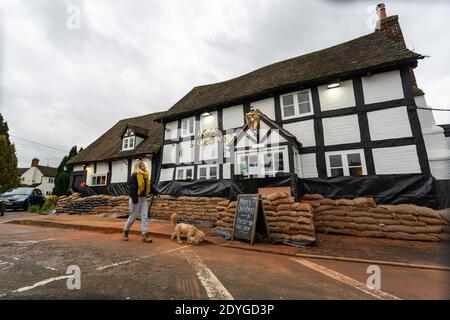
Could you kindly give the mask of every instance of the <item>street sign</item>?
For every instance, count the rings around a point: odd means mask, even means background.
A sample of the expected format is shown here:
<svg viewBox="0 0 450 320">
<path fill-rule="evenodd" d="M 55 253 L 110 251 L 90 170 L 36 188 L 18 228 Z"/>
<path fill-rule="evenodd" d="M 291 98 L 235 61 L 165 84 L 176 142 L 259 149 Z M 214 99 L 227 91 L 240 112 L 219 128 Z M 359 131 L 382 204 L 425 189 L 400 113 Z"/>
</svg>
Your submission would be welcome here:
<svg viewBox="0 0 450 320">
<path fill-rule="evenodd" d="M 261 240 L 270 241 L 270 235 L 265 215 L 263 203 L 258 194 L 248 194 L 246 195 L 238 195 L 233 232 L 233 239 L 242 239 L 250 241 L 252 245 L 255 239 L 255 234 L 258 235 L 258 239 Z"/>
</svg>

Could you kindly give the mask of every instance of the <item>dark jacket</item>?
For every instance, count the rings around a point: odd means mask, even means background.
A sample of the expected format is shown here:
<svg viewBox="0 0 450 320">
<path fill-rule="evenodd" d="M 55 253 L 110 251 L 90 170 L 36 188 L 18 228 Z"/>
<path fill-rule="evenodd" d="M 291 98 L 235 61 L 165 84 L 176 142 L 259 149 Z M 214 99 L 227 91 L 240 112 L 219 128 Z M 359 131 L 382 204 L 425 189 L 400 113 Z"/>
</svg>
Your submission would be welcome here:
<svg viewBox="0 0 450 320">
<path fill-rule="evenodd" d="M 138 200 L 139 196 L 146 196 L 147 192 L 147 190 L 143 190 L 142 194 L 138 194 L 138 185 L 137 178 L 136 174 L 132 174 L 132 175 L 129 180 L 128 184 L 130 188 L 130 196 L 134 204 L 138 203 Z M 146 188 L 147 189 L 147 185 Z"/>
</svg>

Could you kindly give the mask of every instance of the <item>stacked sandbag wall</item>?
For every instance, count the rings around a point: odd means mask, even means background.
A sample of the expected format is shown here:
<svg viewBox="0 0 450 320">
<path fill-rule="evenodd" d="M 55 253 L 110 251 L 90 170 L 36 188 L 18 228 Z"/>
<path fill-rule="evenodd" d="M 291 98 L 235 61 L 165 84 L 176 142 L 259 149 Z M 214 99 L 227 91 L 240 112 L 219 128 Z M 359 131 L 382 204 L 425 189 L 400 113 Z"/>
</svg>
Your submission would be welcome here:
<svg viewBox="0 0 450 320">
<path fill-rule="evenodd" d="M 312 207 L 308 204 L 304 204 L 295 202 L 294 198 L 289 196 L 285 193 L 275 193 L 262 196 L 263 200 L 266 217 L 271 235 L 274 240 L 315 241 L 315 232 L 314 221 L 312 211 Z M 217 228 L 223 230 L 232 231 L 235 215 L 237 201 L 224 201 L 217 204 L 220 211 L 216 224 Z"/>
<path fill-rule="evenodd" d="M 302 201 L 313 206 L 314 212 L 316 231 L 322 233 L 329 233 L 368 237 L 372 237 L 407 240 L 430 241 L 441 241 L 449 239 L 449 231 L 448 222 L 443 218 L 439 212 L 429 208 L 406 204 L 396 205 L 376 205 L 375 201 L 371 198 L 366 198 L 362 197 L 353 199 L 332 199 L 324 198 L 320 195 L 304 195 Z"/>
<path fill-rule="evenodd" d="M 77 214 L 95 215 L 114 218 L 127 218 L 130 212 L 129 207 L 129 196 L 120 196 L 98 195 L 85 197 L 81 197 L 79 193 L 75 193 L 69 196 L 63 196 L 59 197 L 55 208 L 57 214 L 68 214 L 72 215 Z"/>
<path fill-rule="evenodd" d="M 151 217 L 169 218 L 172 213 L 176 212 L 179 218 L 183 220 L 199 220 L 215 222 L 217 220 L 219 211 L 223 208 L 218 209 L 219 203 L 228 202 L 226 199 L 218 197 L 195 197 L 183 196 L 176 198 L 166 195 L 162 195 L 155 198 L 151 211 Z"/>
</svg>

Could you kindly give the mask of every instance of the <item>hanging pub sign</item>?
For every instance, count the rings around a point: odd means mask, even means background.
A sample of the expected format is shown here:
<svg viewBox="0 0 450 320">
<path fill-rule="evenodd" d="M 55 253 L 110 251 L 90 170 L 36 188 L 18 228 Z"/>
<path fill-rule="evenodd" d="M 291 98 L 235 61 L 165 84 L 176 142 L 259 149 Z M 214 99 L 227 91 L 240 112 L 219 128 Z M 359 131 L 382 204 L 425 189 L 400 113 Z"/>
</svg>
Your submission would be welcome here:
<svg viewBox="0 0 450 320">
<path fill-rule="evenodd" d="M 263 203 L 258 194 L 246 194 L 244 195 L 238 195 L 236 209 L 232 238 L 235 239 L 241 239 L 250 241 L 253 246 L 253 241 L 269 242 L 271 241 L 270 234 L 265 214 Z"/>
</svg>

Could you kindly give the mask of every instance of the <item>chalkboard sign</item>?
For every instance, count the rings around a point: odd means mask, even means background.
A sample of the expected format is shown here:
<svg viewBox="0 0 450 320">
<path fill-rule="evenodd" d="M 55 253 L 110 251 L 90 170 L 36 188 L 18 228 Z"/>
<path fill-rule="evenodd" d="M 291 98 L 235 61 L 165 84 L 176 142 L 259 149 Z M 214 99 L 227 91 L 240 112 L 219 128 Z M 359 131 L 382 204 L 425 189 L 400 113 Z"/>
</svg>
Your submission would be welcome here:
<svg viewBox="0 0 450 320">
<path fill-rule="evenodd" d="M 233 230 L 233 239 L 235 238 L 247 240 L 253 244 L 256 232 L 258 236 L 258 239 L 270 241 L 270 236 L 265 216 L 264 207 L 260 199 L 258 194 L 251 194 L 247 195 L 238 195 L 234 225 Z"/>
</svg>

